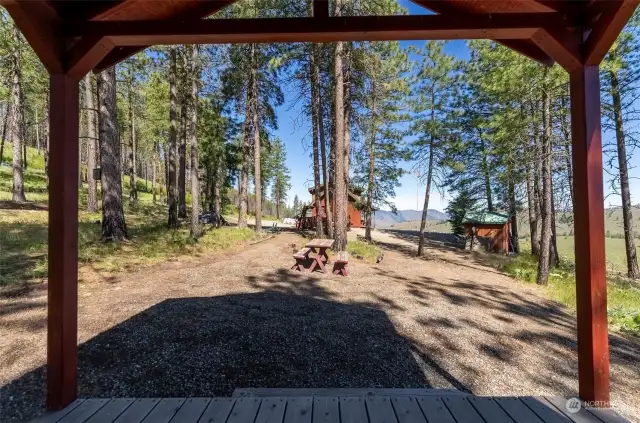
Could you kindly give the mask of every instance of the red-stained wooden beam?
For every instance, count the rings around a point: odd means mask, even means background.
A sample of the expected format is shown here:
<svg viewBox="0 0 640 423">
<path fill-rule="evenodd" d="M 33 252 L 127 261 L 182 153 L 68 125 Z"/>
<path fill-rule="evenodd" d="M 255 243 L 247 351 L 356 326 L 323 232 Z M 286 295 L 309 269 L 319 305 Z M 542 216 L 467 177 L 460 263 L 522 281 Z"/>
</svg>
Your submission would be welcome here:
<svg viewBox="0 0 640 423">
<path fill-rule="evenodd" d="M 222 19 L 187 21 L 113 21 L 67 24 L 62 35 L 69 37 L 85 36 L 96 37 L 110 37 L 117 46 L 132 46 L 160 44 L 200 44 L 266 42 L 329 42 L 333 41 L 439 39 L 518 39 L 529 38 L 541 27 L 564 29 L 577 23 L 561 14 L 551 13 L 535 13 L 529 14 L 463 15 L 454 17 L 437 15 L 335 17 L 327 18 Z"/>
<path fill-rule="evenodd" d="M 47 375 L 47 408 L 52 409 L 61 409 L 75 399 L 77 394 L 77 287 L 78 265 L 78 170 L 79 150 L 78 144 L 79 130 L 79 98 L 78 79 L 66 74 L 51 74 L 50 79 L 50 140 L 49 187 L 48 264 Z"/>
<path fill-rule="evenodd" d="M 329 4 L 328 0 L 313 0 L 313 16 L 316 17 L 321 18 L 325 18 L 329 16 Z"/>
<path fill-rule="evenodd" d="M 596 66 L 588 66 L 570 72 L 572 139 L 574 187 L 574 219 L 577 308 L 579 381 L 579 395 L 583 401 L 594 401 L 597 406 L 608 407 L 610 396 L 609 355 L 607 323 L 607 294 L 605 250 L 604 207 L 599 68 Z"/>
<path fill-rule="evenodd" d="M 62 41 L 57 35 L 56 30 L 59 25 L 57 11 L 46 2 L 36 1 L 0 0 L 0 5 L 5 7 L 11 16 L 13 20 L 45 67 L 50 72 L 62 72 L 63 65 L 60 59 L 62 55 L 64 48 Z"/>
<path fill-rule="evenodd" d="M 534 43 L 550 57 L 564 68 L 565 70 L 570 71 L 582 68 L 583 63 L 578 36 L 576 33 L 570 32 L 563 28 L 559 29 L 546 27 L 535 32 L 531 38 Z"/>
<path fill-rule="evenodd" d="M 620 0 L 616 1 L 603 1 L 599 3 L 607 7 L 601 14 L 590 34 L 587 39 L 584 49 L 585 63 L 588 65 L 599 65 L 634 12 L 640 2 L 640 0 Z"/>
<path fill-rule="evenodd" d="M 75 78 L 80 79 L 89 72 L 112 51 L 115 47 L 114 43 L 107 37 L 100 37 L 96 38 L 84 38 L 77 42 L 66 55 L 67 59 L 65 62 L 65 72 Z"/>
<path fill-rule="evenodd" d="M 551 66 L 554 64 L 554 60 L 531 40 L 499 40 L 498 42 L 506 47 L 518 52 L 525 56 L 546 66 Z"/>
<path fill-rule="evenodd" d="M 109 52 L 93 69 L 94 73 L 99 73 L 106 69 L 107 69 L 146 49 L 149 46 L 126 46 L 122 47 L 116 47 Z"/>
<path fill-rule="evenodd" d="M 196 3 L 196 6 L 189 9 L 177 15 L 174 19 L 181 20 L 199 19 L 207 17 L 220 11 L 236 2 L 238 0 L 210 0 Z M 95 67 L 94 71 L 99 72 L 112 66 L 128 58 L 151 46 L 148 45 L 139 45 L 137 46 L 128 46 L 116 48 L 112 51 Z"/>
</svg>

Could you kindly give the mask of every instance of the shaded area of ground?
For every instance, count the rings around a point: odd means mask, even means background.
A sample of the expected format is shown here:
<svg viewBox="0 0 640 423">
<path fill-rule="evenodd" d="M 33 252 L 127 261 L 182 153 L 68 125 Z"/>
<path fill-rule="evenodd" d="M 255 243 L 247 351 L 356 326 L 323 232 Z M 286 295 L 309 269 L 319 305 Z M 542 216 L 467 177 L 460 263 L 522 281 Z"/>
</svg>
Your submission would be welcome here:
<svg viewBox="0 0 640 423">
<path fill-rule="evenodd" d="M 303 245 L 305 240 L 294 234 L 284 233 L 234 254 L 204 257 L 197 263 L 167 263 L 154 269 L 118 277 L 109 283 L 81 284 L 79 292 L 79 374 L 80 396 L 152 396 L 225 395 L 237 388 L 260 387 L 419 387 L 455 388 L 481 395 L 577 395 L 577 367 L 575 318 L 558 304 L 542 297 L 536 287 L 521 285 L 482 264 L 481 257 L 442 248 L 419 260 L 410 254 L 411 243 L 389 237 L 383 241 L 389 245 L 382 263 L 373 265 L 352 259 L 350 277 L 291 272 L 291 244 Z M 33 291 L 19 297 L 1 299 L 0 329 L 4 335 L 0 341 L 0 404 L 9 422 L 32 416 L 41 409 L 44 393 L 44 357 L 46 334 L 46 291 Z M 612 405 L 633 420 L 640 420 L 638 368 L 639 346 L 637 339 L 611 335 Z"/>
</svg>

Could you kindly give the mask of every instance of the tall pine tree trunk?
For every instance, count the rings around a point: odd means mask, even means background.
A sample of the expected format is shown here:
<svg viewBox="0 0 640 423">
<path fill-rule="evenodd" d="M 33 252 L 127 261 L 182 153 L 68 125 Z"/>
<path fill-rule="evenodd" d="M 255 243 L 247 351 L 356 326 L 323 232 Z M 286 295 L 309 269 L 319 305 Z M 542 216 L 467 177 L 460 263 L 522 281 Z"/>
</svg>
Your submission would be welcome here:
<svg viewBox="0 0 640 423">
<path fill-rule="evenodd" d="M 424 252 L 425 237 L 424 233 L 428 216 L 428 211 L 433 172 L 435 136 L 434 132 L 435 118 L 435 91 L 431 91 L 431 96 L 431 131 L 429 143 L 429 154 L 427 176 L 427 181 L 425 189 L 425 197 L 421 219 L 418 250 L 417 254 L 420 258 Z"/>
<path fill-rule="evenodd" d="M 548 70 L 545 67 L 543 89 L 543 100 L 542 117 L 543 129 L 541 151 L 541 169 L 542 185 L 541 189 L 542 197 L 541 214 L 542 220 L 540 250 L 538 258 L 538 263 L 537 284 L 544 285 L 548 284 L 550 253 L 551 253 L 551 238 L 552 234 L 551 229 L 552 200 L 551 179 L 552 175 L 551 168 L 551 137 L 550 98 L 548 78 Z"/>
<path fill-rule="evenodd" d="M 10 117 L 11 115 L 10 129 L 10 137 L 13 149 L 13 182 L 12 201 L 22 202 L 26 201 L 24 190 L 24 177 L 23 172 L 25 167 L 23 157 L 24 127 L 22 84 L 21 59 L 20 54 L 21 35 L 17 27 L 13 24 L 13 38 L 15 42 L 14 47 L 10 56 L 11 66 Z"/>
<path fill-rule="evenodd" d="M 157 176 L 156 171 L 157 159 L 154 151 L 152 158 L 152 200 L 154 204 L 156 203 L 157 199 L 156 191 L 157 181 Z"/>
<path fill-rule="evenodd" d="M 96 167 L 96 132 L 95 109 L 94 93 L 91 78 L 91 74 L 87 74 L 84 80 L 85 86 L 87 130 L 88 139 L 87 160 L 87 171 L 88 193 L 87 212 L 92 213 L 97 212 L 97 183 L 94 178 L 93 171 Z"/>
<path fill-rule="evenodd" d="M 129 147 L 128 166 L 129 182 L 130 184 L 129 201 L 133 203 L 137 200 L 136 173 L 136 163 L 135 159 L 136 147 L 136 136 L 135 115 L 133 103 L 133 76 L 131 76 L 131 80 L 129 81 L 128 94 L 128 104 L 129 126 Z"/>
<path fill-rule="evenodd" d="M 563 135 L 564 143 L 563 142 L 566 175 L 572 209 L 573 211 L 574 207 L 573 173 L 571 151 L 571 133 L 570 126 L 569 113 L 566 98 L 563 94 L 561 97 L 561 110 L 560 108 L 561 116 L 560 122 L 561 130 Z"/>
<path fill-rule="evenodd" d="M 344 149 L 345 153 L 344 158 L 345 163 L 344 168 L 345 186 L 348 191 L 350 187 L 350 176 L 349 172 L 350 168 L 350 124 L 352 107 L 351 90 L 351 43 L 345 43 L 343 68 L 345 69 L 344 74 Z"/>
<path fill-rule="evenodd" d="M 484 181 L 485 190 L 485 194 L 487 202 L 487 206 L 489 211 L 494 211 L 492 197 L 491 183 L 490 178 L 490 174 L 488 162 L 488 153 L 486 150 L 486 146 L 483 137 L 482 132 L 478 129 L 478 134 L 480 142 L 481 152 L 481 165 Z"/>
<path fill-rule="evenodd" d="M 315 82 L 314 83 L 317 88 L 315 101 L 317 105 L 317 110 L 318 128 L 323 181 L 322 183 L 324 191 L 326 220 L 327 222 L 326 233 L 329 238 L 333 238 L 333 211 L 331 199 L 329 194 L 330 188 L 329 176 L 327 164 L 326 147 L 326 141 L 324 125 L 324 105 L 322 101 L 319 68 L 317 57 L 318 51 L 318 44 L 313 44 L 313 49 L 316 59 L 312 73 L 312 78 Z"/>
<path fill-rule="evenodd" d="M 4 151 L 5 142 L 7 133 L 7 129 L 10 115 L 9 110 L 10 112 L 10 106 L 8 102 L 5 107 L 5 111 L 3 120 L 2 131 L 0 135 L 0 165 L 3 163 Z"/>
<path fill-rule="evenodd" d="M 177 154 L 177 136 L 178 136 L 176 80 L 177 76 L 176 47 L 171 46 L 169 53 L 170 66 L 169 73 L 170 98 L 169 121 L 170 119 L 168 155 L 166 160 L 167 172 L 167 192 L 168 214 L 168 227 L 173 228 L 178 228 L 178 199 L 177 176 L 176 158 Z"/>
<path fill-rule="evenodd" d="M 116 71 L 114 66 L 100 73 L 98 86 L 99 94 L 99 130 L 101 169 L 102 207 L 102 239 L 114 241 L 127 239 L 127 229 L 124 216 L 122 196 L 121 159 L 121 147 L 117 125 L 116 92 Z"/>
<path fill-rule="evenodd" d="M 309 43 L 309 60 L 311 80 L 311 94 L 312 116 L 312 134 L 313 140 L 312 144 L 313 152 L 314 186 L 314 195 L 316 215 L 316 236 L 320 238 L 324 235 L 323 220 L 321 212 L 321 188 L 320 175 L 319 142 L 319 116 L 320 100 L 318 83 L 318 79 L 316 75 L 317 69 L 315 50 L 315 45 Z M 328 198 L 325 197 L 325 209 L 327 209 L 328 202 Z M 277 211 L 279 216 L 279 199 L 277 199 Z"/>
<path fill-rule="evenodd" d="M 334 124 L 335 128 L 335 153 L 334 176 L 335 191 L 334 196 L 336 214 L 334 226 L 335 226 L 334 235 L 335 242 L 334 247 L 337 251 L 345 251 L 347 244 L 347 221 L 348 217 L 346 176 L 345 175 L 346 154 L 344 137 L 345 133 L 344 94 L 343 59 L 343 43 L 337 41 L 334 54 L 335 94 L 335 120 Z M 342 2 L 339 0 L 336 2 L 338 11 L 340 11 Z"/>
<path fill-rule="evenodd" d="M 375 178 L 375 160 L 376 152 L 375 148 L 376 132 L 376 115 L 377 111 L 376 106 L 376 91 L 375 82 L 373 82 L 372 93 L 372 125 L 366 150 L 368 154 L 367 189 L 366 218 L 365 239 L 368 243 L 372 242 L 372 225 L 373 201 Z"/>
<path fill-rule="evenodd" d="M 553 186 L 553 176 L 551 176 L 551 183 L 550 187 L 551 193 L 551 251 L 550 251 L 554 266 L 559 268 L 560 264 L 560 258 L 558 249 L 557 245 L 556 220 L 555 214 L 556 214 L 555 202 L 555 198 Z"/>
<path fill-rule="evenodd" d="M 253 133 L 254 141 L 253 145 L 254 155 L 254 176 L 255 198 L 255 229 L 257 233 L 262 233 L 262 228 L 261 218 L 262 212 L 262 198 L 263 196 L 261 180 L 261 157 L 259 107 L 258 78 L 257 72 L 256 44 L 252 44 L 252 78 L 253 104 L 252 116 L 253 124 Z"/>
<path fill-rule="evenodd" d="M 252 120 L 254 103 L 257 99 L 253 98 L 254 93 L 253 88 L 253 72 L 250 72 L 247 87 L 247 93 L 245 105 L 244 136 L 243 134 L 241 167 L 239 185 L 239 212 L 238 227 L 243 228 L 247 227 L 247 222 L 249 202 L 248 193 L 250 161 L 251 157 L 251 140 Z M 255 46 L 251 44 L 251 59 L 252 67 L 255 59 Z"/>
<path fill-rule="evenodd" d="M 187 124 L 188 120 L 187 111 L 188 94 L 187 91 L 189 88 L 185 77 L 180 85 L 182 93 L 181 98 L 180 125 L 179 145 L 178 164 L 178 216 L 183 219 L 187 217 L 186 204 L 186 155 L 187 133 Z M 188 68 L 187 57 L 187 52 L 183 50 L 184 60 L 184 64 L 185 74 Z"/>
<path fill-rule="evenodd" d="M 199 196 L 200 192 L 199 176 L 198 147 L 197 127 L 198 111 L 198 83 L 200 78 L 198 63 L 198 46 L 192 46 L 191 76 L 190 117 L 190 138 L 191 150 L 190 154 L 191 162 L 190 170 L 192 205 L 192 210 L 190 234 L 193 239 L 198 239 L 202 234 L 202 230 L 199 219 L 200 207 L 200 200 Z"/>
<path fill-rule="evenodd" d="M 222 164 L 223 159 L 221 155 L 217 160 L 218 162 L 214 167 L 213 193 L 212 194 L 212 209 L 215 216 L 221 217 L 222 213 L 221 204 L 221 187 L 223 183 Z M 217 221 L 218 228 L 220 225 L 221 219 L 219 218 Z"/>
<path fill-rule="evenodd" d="M 618 76 L 614 71 L 609 71 L 609 75 L 611 84 L 611 93 L 613 101 L 613 109 L 616 131 L 616 140 L 619 170 L 620 187 L 622 203 L 623 219 L 625 238 L 625 246 L 627 262 L 627 274 L 629 278 L 637 279 L 640 275 L 638 267 L 635 243 L 634 238 L 632 208 L 630 192 L 627 159 L 625 132 L 622 114 L 621 97 Z"/>
<path fill-rule="evenodd" d="M 509 163 L 507 168 L 508 174 L 508 197 L 511 222 L 511 240 L 510 245 L 512 246 L 514 253 L 519 254 L 520 250 L 519 245 L 518 224 L 517 219 L 517 205 L 515 191 L 515 174 L 512 163 L 513 159 L 510 154 Z"/>
</svg>

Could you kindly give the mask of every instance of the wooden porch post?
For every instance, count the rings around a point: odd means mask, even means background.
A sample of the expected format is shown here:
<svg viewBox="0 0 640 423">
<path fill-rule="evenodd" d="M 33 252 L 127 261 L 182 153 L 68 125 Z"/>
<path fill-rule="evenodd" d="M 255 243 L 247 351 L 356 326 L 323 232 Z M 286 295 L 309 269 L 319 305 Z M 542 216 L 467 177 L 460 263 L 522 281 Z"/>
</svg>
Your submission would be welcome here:
<svg viewBox="0 0 640 423">
<path fill-rule="evenodd" d="M 78 118 L 79 108 L 79 80 L 69 74 L 55 73 L 50 75 L 50 132 L 48 272 L 47 408 L 52 409 L 63 408 L 77 397 L 77 320 L 78 196 L 79 122 Z"/>
<path fill-rule="evenodd" d="M 570 71 L 573 165 L 575 204 L 574 220 L 577 308 L 579 377 L 579 394 L 582 400 L 591 402 L 600 407 L 608 407 L 610 398 L 609 357 L 607 322 L 607 288 L 606 284 L 603 177 L 600 104 L 600 86 L 598 65 L 581 67 Z"/>
</svg>

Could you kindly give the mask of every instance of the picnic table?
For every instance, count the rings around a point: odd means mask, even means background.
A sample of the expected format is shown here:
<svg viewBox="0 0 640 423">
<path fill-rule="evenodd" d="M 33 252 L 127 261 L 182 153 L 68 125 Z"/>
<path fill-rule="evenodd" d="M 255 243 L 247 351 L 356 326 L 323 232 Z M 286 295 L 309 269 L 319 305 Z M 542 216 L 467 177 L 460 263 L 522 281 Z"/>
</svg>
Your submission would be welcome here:
<svg viewBox="0 0 640 423">
<path fill-rule="evenodd" d="M 335 240 L 329 239 L 313 239 L 304 246 L 310 248 L 312 252 L 316 253 L 315 257 L 312 257 L 313 261 L 310 266 L 309 272 L 313 272 L 316 267 L 319 267 L 323 273 L 327 273 L 325 265 L 330 260 L 326 251 L 333 246 Z"/>
</svg>

